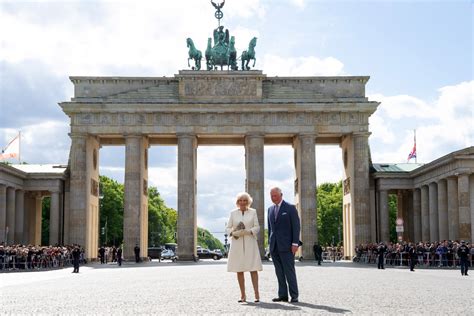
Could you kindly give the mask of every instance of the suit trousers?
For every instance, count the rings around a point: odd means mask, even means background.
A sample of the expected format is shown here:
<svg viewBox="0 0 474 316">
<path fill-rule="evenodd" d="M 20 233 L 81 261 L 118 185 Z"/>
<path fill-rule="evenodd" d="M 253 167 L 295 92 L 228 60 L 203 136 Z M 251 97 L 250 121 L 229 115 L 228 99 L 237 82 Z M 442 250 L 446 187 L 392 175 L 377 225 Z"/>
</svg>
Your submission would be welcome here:
<svg viewBox="0 0 474 316">
<path fill-rule="evenodd" d="M 277 248 L 275 251 L 271 253 L 271 255 L 275 269 L 275 272 L 277 276 L 279 289 L 278 290 L 278 297 L 284 298 L 288 298 L 288 287 L 289 289 L 289 293 L 292 298 L 297 299 L 299 294 L 298 291 L 297 281 L 295 269 L 294 256 L 292 252 L 279 252 Z"/>
</svg>

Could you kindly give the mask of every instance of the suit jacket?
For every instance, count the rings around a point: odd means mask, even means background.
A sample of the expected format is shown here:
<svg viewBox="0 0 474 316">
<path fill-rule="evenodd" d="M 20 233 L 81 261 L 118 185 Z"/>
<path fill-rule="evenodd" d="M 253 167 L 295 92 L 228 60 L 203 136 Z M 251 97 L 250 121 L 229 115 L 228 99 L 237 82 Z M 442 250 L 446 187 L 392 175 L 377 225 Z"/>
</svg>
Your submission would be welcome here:
<svg viewBox="0 0 474 316">
<path fill-rule="evenodd" d="M 268 208 L 268 237 L 270 248 L 270 252 L 274 252 L 276 247 L 279 252 L 290 252 L 292 244 L 299 244 L 300 226 L 300 222 L 297 210 L 295 206 L 286 202 L 283 200 L 280 207 L 276 221 L 275 222 L 274 209 L 274 205 Z"/>
</svg>

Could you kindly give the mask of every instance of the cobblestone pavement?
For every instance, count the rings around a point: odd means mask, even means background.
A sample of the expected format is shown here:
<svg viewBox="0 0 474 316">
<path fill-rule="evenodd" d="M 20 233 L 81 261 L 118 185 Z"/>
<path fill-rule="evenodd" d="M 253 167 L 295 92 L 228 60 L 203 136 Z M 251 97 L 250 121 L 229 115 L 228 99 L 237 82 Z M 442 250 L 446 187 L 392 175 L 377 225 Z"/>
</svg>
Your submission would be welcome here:
<svg viewBox="0 0 474 316">
<path fill-rule="evenodd" d="M 270 300 L 277 295 L 277 283 L 272 263 L 264 263 L 264 268 L 260 275 L 261 304 L 253 303 L 254 297 L 249 274 L 246 274 L 246 286 L 249 303 L 238 304 L 239 292 L 235 274 L 226 272 L 226 261 L 222 260 L 187 263 L 156 262 L 136 264 L 130 263 L 123 266 L 92 264 L 81 267 L 79 274 L 71 274 L 72 268 L 50 271 L 10 273 L 0 274 L 0 314 L 128 314 L 236 314 L 390 314 L 431 314 L 472 315 L 474 303 L 474 276 L 462 276 L 458 270 L 435 270 L 421 269 L 411 272 L 406 268 L 390 268 L 378 270 L 372 266 L 361 265 L 348 262 L 326 263 L 319 267 L 311 262 L 297 263 L 297 273 L 300 291 L 300 303 L 274 303 Z"/>
</svg>

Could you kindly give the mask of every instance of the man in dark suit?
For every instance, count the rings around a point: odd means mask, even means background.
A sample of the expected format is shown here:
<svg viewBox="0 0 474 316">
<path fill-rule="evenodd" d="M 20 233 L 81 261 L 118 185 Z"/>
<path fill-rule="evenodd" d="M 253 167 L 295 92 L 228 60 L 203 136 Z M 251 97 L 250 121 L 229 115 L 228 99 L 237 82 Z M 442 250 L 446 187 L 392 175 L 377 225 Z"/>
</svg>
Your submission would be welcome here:
<svg viewBox="0 0 474 316">
<path fill-rule="evenodd" d="M 270 248 L 271 257 L 272 257 L 279 288 L 278 293 L 278 297 L 273 299 L 274 302 L 288 301 L 288 288 L 291 298 L 291 302 L 298 302 L 298 298 L 299 294 L 295 269 L 294 257 L 299 245 L 300 226 L 300 222 L 297 211 L 295 206 L 286 202 L 282 198 L 282 190 L 276 187 L 270 190 L 271 199 L 274 204 L 268 210 L 268 237 Z"/>
<path fill-rule="evenodd" d="M 318 263 L 318 265 L 321 265 L 322 257 L 322 247 L 318 244 L 320 243 L 314 243 L 313 247 L 313 251 L 315 256 L 315 259 Z"/>
<path fill-rule="evenodd" d="M 74 268 L 73 273 L 79 273 L 79 266 L 80 254 L 81 254 L 80 250 L 78 246 L 75 246 L 72 252 L 73 264 Z"/>
<path fill-rule="evenodd" d="M 139 263 L 140 261 L 140 248 L 138 244 L 138 242 L 134 248 L 134 251 L 136 263 Z"/>
</svg>

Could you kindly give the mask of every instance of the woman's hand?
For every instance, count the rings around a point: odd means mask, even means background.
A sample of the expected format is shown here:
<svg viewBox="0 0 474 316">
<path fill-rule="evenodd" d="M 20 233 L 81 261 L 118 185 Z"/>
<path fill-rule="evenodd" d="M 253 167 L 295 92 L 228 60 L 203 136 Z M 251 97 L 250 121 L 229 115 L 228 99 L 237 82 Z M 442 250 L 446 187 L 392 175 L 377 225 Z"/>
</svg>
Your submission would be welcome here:
<svg viewBox="0 0 474 316">
<path fill-rule="evenodd" d="M 232 232 L 232 236 L 237 239 L 242 236 L 242 230 L 236 230 L 238 229 L 235 230 Z"/>
<path fill-rule="evenodd" d="M 253 235 L 252 231 L 249 229 L 244 229 L 243 231 L 242 229 L 243 235 Z"/>
</svg>

